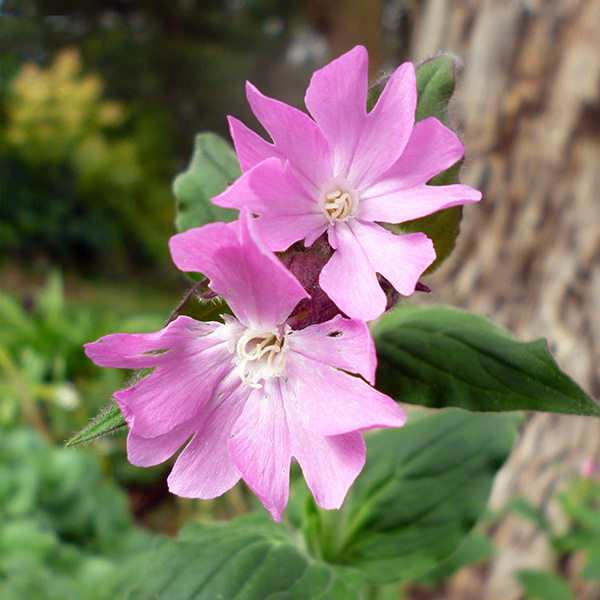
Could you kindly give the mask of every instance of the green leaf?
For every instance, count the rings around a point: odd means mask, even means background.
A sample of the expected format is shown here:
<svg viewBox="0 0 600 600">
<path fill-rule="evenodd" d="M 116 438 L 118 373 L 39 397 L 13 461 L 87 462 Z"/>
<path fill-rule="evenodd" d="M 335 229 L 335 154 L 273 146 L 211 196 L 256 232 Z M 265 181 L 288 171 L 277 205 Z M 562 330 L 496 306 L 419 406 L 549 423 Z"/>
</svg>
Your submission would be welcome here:
<svg viewBox="0 0 600 600">
<path fill-rule="evenodd" d="M 473 530 L 455 552 L 446 559 L 437 565 L 431 570 L 420 576 L 413 578 L 413 582 L 428 584 L 432 584 L 441 583 L 453 575 L 459 570 L 463 568 L 477 563 L 483 560 L 493 557 L 496 553 L 496 549 L 490 539 L 478 530 Z"/>
<path fill-rule="evenodd" d="M 430 570 L 457 550 L 484 511 L 494 476 L 508 456 L 514 442 L 519 415 L 475 414 L 457 410 L 449 410 L 416 419 L 401 429 L 383 430 L 367 437 L 367 460 L 364 470 L 355 483 L 347 500 L 345 525 L 339 529 L 345 533 L 345 538 L 332 558 L 346 565 L 362 569 L 371 583 L 382 584 L 404 579 L 411 579 Z"/>
<path fill-rule="evenodd" d="M 419 121 L 431 116 L 437 118 L 448 127 L 448 113 L 447 109 L 450 98 L 454 92 L 457 63 L 456 59 L 448 55 L 440 55 L 420 64 L 416 71 L 416 80 L 418 99 L 415 120 Z"/>
<path fill-rule="evenodd" d="M 164 600 L 214 600 L 220 598 L 231 600 L 351 600 L 358 597 L 363 583 L 362 575 L 358 571 L 326 564 L 311 557 L 300 547 L 293 533 L 285 527 L 265 520 L 262 516 L 254 515 L 228 523 L 208 525 L 192 524 L 185 529 L 180 539 L 164 541 L 148 556 L 146 573 L 128 596 L 128 600 L 153 600 L 158 597 Z"/>
<path fill-rule="evenodd" d="M 517 573 L 517 578 L 525 590 L 528 600 L 573 600 L 573 594 L 566 579 L 559 575 L 547 572 L 530 570 L 523 570 Z"/>
<path fill-rule="evenodd" d="M 197 134 L 195 141 L 195 150 L 188 169 L 176 177 L 173 187 L 177 202 L 176 226 L 180 232 L 209 223 L 219 221 L 229 222 L 237 219 L 238 211 L 219 207 L 211 203 L 211 199 L 226 189 L 227 185 L 236 180 L 241 174 L 238 159 L 233 149 L 227 142 L 217 135 L 212 133 Z"/>
<path fill-rule="evenodd" d="M 126 426 L 126 422 L 115 400 L 112 400 L 110 404 L 106 407 L 83 429 L 67 441 L 66 446 L 75 446 L 114 432 L 119 429 Z"/>
<path fill-rule="evenodd" d="M 507 332 L 497 327 L 484 317 L 445 307 L 411 308 L 407 307 L 388 313 L 376 325 L 373 331 L 378 355 L 377 388 L 397 400 L 435 408 L 454 406 L 474 411 L 499 411 L 534 410 L 570 414 L 600 416 L 600 406 L 560 370 L 550 353 L 544 340 L 523 343 L 512 340 Z"/>
</svg>

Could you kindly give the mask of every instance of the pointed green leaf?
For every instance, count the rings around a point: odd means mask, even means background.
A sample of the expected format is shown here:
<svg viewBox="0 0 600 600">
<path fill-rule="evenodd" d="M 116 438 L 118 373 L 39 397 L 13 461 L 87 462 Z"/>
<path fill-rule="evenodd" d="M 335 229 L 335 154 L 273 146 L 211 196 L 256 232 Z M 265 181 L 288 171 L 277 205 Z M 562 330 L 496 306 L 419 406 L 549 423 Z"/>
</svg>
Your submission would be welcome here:
<svg viewBox="0 0 600 600">
<path fill-rule="evenodd" d="M 340 528 L 345 537 L 333 559 L 364 571 L 371 583 L 380 584 L 413 578 L 430 570 L 457 550 L 484 511 L 494 477 L 509 454 L 515 439 L 519 415 L 476 414 L 458 410 L 448 410 L 413 420 L 403 428 L 379 431 L 367 437 L 367 461 L 363 471 L 355 483 L 346 502 L 345 526 Z"/>
<path fill-rule="evenodd" d="M 267 521 L 261 516 L 254 515 L 228 523 L 208 525 L 195 524 L 187 527 L 178 540 L 165 540 L 148 557 L 145 571 L 127 598 L 129 600 L 214 600 L 220 598 L 231 600 L 351 600 L 359 597 L 359 591 L 363 584 L 362 575 L 358 571 L 326 564 L 309 556 L 300 545 L 292 532 L 284 526 Z"/>
<path fill-rule="evenodd" d="M 448 114 L 447 107 L 455 88 L 456 67 L 457 67 L 456 59 L 448 55 L 442 55 L 428 60 L 417 67 L 416 78 L 418 101 L 416 112 L 416 122 L 432 115 L 448 126 Z"/>
<path fill-rule="evenodd" d="M 75 446 L 114 432 L 119 429 L 126 426 L 126 422 L 115 400 L 112 400 L 110 404 L 103 409 L 88 425 L 73 437 L 67 441 L 66 446 Z"/>
<path fill-rule="evenodd" d="M 213 204 L 210 200 L 226 189 L 227 185 L 236 180 L 241 173 L 237 157 L 233 149 L 227 142 L 217 135 L 212 133 L 203 133 L 196 136 L 194 153 L 188 169 L 175 178 L 173 186 L 177 202 L 176 226 L 180 232 L 209 223 L 219 221 L 228 222 L 237 219 L 238 211 L 219 207 Z"/>
<path fill-rule="evenodd" d="M 560 370 L 550 353 L 544 339 L 526 343 L 514 341 L 507 332 L 495 326 L 486 318 L 446 307 L 431 307 L 418 309 L 406 307 L 387 314 L 376 325 L 373 331 L 378 355 L 377 388 L 397 400 L 437 408 L 453 406 L 475 411 L 534 410 L 569 414 L 600 416 L 600 406 L 565 374 Z"/>
</svg>

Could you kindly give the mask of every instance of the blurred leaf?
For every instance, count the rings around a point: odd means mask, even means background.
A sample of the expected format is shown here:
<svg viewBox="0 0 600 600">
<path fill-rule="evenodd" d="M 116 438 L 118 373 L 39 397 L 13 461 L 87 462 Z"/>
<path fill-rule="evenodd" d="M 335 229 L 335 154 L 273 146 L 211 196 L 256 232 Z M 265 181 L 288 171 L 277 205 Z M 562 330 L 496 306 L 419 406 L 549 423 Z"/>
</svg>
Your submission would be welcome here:
<svg viewBox="0 0 600 600">
<path fill-rule="evenodd" d="M 495 547 L 489 538 L 478 530 L 474 530 L 468 535 L 466 539 L 453 554 L 430 570 L 422 575 L 412 579 L 413 582 L 426 584 L 441 583 L 456 573 L 458 570 L 494 556 L 496 552 Z"/>
<path fill-rule="evenodd" d="M 355 570 L 328 565 L 306 554 L 295 535 L 285 527 L 266 520 L 263 516 L 252 515 L 229 523 L 208 525 L 189 525 L 178 540 L 165 540 L 148 556 L 145 570 L 133 591 L 127 596 L 127 600 L 151 600 L 159 597 L 163 600 L 213 600 L 220 598 L 231 600 L 267 600 L 271 599 L 306 600 L 350 600 L 357 598 L 362 584 L 361 574 Z"/>
<path fill-rule="evenodd" d="M 431 569 L 454 552 L 465 539 L 484 510 L 494 477 L 508 456 L 515 439 L 519 415 L 488 415 L 449 410 L 417 419 L 400 429 L 381 430 L 367 437 L 367 461 L 364 469 L 352 488 L 345 507 L 345 524 L 340 529 L 344 538 L 330 560 L 363 570 L 371 583 L 380 584 L 413 578 Z"/>
<path fill-rule="evenodd" d="M 517 578 L 524 589 L 528 600 L 573 600 L 574 597 L 567 580 L 563 577 L 559 575 L 547 572 L 528 570 L 522 570 L 517 573 Z"/>
<path fill-rule="evenodd" d="M 181 232 L 193 227 L 198 227 L 211 222 L 220 221 L 228 222 L 237 219 L 238 211 L 218 207 L 210 202 L 211 199 L 226 189 L 227 185 L 236 180 L 241 174 L 238 160 L 233 148 L 225 141 L 217 135 L 212 133 L 203 133 L 196 136 L 194 153 L 188 169 L 176 177 L 173 186 L 177 202 L 177 212 L 176 221 L 177 229 Z"/>
<path fill-rule="evenodd" d="M 512 340 L 507 332 L 494 325 L 484 317 L 444 307 L 418 308 L 401 308 L 386 315 L 377 322 L 373 330 L 378 355 L 377 388 L 397 400 L 437 408 L 453 406 L 475 411 L 535 410 L 571 414 L 600 416 L 600 406 L 560 370 L 550 353 L 544 340 L 523 343 Z"/>
</svg>

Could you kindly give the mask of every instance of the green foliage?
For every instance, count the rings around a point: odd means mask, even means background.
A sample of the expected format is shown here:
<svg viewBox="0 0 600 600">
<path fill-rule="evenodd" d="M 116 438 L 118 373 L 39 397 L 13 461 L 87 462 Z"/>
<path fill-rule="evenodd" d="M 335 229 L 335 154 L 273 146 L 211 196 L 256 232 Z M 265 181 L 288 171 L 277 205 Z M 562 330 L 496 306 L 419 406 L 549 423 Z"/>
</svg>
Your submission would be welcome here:
<svg viewBox="0 0 600 600">
<path fill-rule="evenodd" d="M 220 597 L 229 600 L 267 600 L 271 599 L 308 600 L 346 600 L 357 598 L 363 580 L 359 571 L 329 565 L 310 556 L 302 547 L 294 532 L 267 519 L 254 515 L 225 524 L 203 525 L 189 525 L 178 540 L 163 541 L 147 556 L 146 567 L 140 574 L 137 583 L 126 600 L 149 600 L 159 597 L 165 600 L 213 600 Z"/>
<path fill-rule="evenodd" d="M 7 600 L 63 600 L 67 598 L 78 598 L 82 600 L 102 600 L 114 596 L 121 580 L 121 562 L 146 547 L 150 536 L 134 528 L 128 512 L 126 497 L 102 476 L 97 458 L 84 453 L 49 448 L 33 432 L 23 429 L 5 430 L 0 427 L 0 597 Z"/>
<path fill-rule="evenodd" d="M 10 82 L 3 107 L 6 115 L 5 143 L 2 150 L 2 196 L 12 200 L 1 204 L 2 234 L 5 251 L 22 254 L 29 258 L 43 255 L 45 259 L 102 262 L 117 258 L 125 263 L 130 255 L 140 261 L 162 262 L 171 220 L 170 195 L 164 172 L 156 168 L 157 154 L 167 163 L 168 129 L 160 115 L 135 116 L 120 103 L 104 100 L 103 83 L 97 74 L 84 74 L 79 54 L 71 47 L 58 53 L 53 62 L 43 69 L 32 63 L 26 63 Z M 148 139 L 161 126 L 162 141 L 151 148 Z"/>
<path fill-rule="evenodd" d="M 430 570 L 458 549 L 484 511 L 494 476 L 509 454 L 516 436 L 516 427 L 521 418 L 515 415 L 485 415 L 456 411 L 445 411 L 434 415 L 414 419 L 402 429 L 381 430 L 367 438 L 367 462 L 364 470 L 355 483 L 343 510 L 343 526 L 339 529 L 342 539 L 326 551 L 332 561 L 363 570 L 370 582 L 379 584 L 414 578 Z"/>
<path fill-rule="evenodd" d="M 193 227 L 198 227 L 211 222 L 220 221 L 228 222 L 237 219 L 238 211 L 219 207 L 211 203 L 211 199 L 226 189 L 227 185 L 236 180 L 241 174 L 238 159 L 232 147 L 220 137 L 212 133 L 204 133 L 196 136 L 194 153 L 188 169 L 176 178 L 173 185 L 175 195 L 177 199 L 177 229 L 181 232 Z"/>
<path fill-rule="evenodd" d="M 547 572 L 530 570 L 523 570 L 518 572 L 517 577 L 524 589 L 528 600 L 573 600 L 574 597 L 567 581 L 564 577 L 556 574 Z"/>
<path fill-rule="evenodd" d="M 438 408 L 453 406 L 475 411 L 535 410 L 571 414 L 600 416 L 600 406 L 560 370 L 549 352 L 545 340 L 523 343 L 512 340 L 507 332 L 494 325 L 487 318 L 444 307 L 402 308 L 387 314 L 378 322 L 373 330 L 378 355 L 377 388 L 400 401 Z"/>
<path fill-rule="evenodd" d="M 50 426 L 54 439 L 63 440 L 74 428 L 83 426 L 98 407 L 105 403 L 115 390 L 122 386 L 126 375 L 118 370 L 97 368 L 83 353 L 83 344 L 115 330 L 132 332 L 157 330 L 164 322 L 164 317 L 149 314 L 126 318 L 112 310 L 68 305 L 65 299 L 62 277 L 58 271 L 49 276 L 45 287 L 31 300 L 27 309 L 17 299 L 0 291 L 0 399 L 0 426 L 10 426 L 24 420 L 39 429 Z"/>
</svg>

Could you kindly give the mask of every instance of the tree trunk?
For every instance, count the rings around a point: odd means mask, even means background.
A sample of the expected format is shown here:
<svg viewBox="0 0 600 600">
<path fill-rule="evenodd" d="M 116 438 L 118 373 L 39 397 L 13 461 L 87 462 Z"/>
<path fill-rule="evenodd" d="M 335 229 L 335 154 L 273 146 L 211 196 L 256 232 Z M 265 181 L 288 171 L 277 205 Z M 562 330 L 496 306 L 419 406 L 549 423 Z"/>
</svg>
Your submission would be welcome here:
<svg viewBox="0 0 600 600">
<path fill-rule="evenodd" d="M 452 106 L 452 114 L 468 153 L 461 180 L 483 191 L 483 202 L 467 208 L 456 250 L 444 266 L 426 282 L 434 290 L 428 301 L 442 302 L 487 314 L 523 341 L 546 336 L 559 364 L 591 394 L 600 395 L 600 112 L 600 0 L 483 0 L 428 0 L 415 9 L 410 58 L 417 63 L 443 50 L 462 56 L 465 64 Z M 522 495 L 544 510 L 551 521 L 560 527 L 560 514 L 550 498 L 567 477 L 577 474 L 582 461 L 590 456 L 600 462 L 600 421 L 588 418 L 538 414 L 529 417 L 513 454 L 496 481 L 492 499 L 493 508 L 501 507 L 509 497 Z M 443 599 L 512 600 L 521 597 L 513 574 L 517 569 L 547 565 L 550 557 L 545 538 L 521 518 L 507 518 L 494 534 L 500 553 L 485 573 L 473 569 L 452 579 Z M 598 598 L 599 589 L 578 589 L 576 598 Z"/>
</svg>

